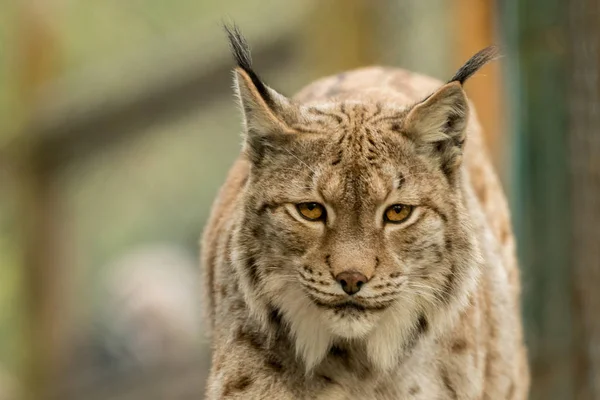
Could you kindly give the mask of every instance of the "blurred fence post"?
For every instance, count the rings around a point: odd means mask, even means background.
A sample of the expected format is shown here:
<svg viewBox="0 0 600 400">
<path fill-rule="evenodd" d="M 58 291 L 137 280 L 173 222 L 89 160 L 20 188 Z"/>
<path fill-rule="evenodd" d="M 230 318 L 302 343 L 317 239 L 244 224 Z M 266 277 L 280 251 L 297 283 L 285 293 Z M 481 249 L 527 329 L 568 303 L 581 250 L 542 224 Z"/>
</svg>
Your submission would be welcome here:
<svg viewBox="0 0 600 400">
<path fill-rule="evenodd" d="M 570 0 L 568 8 L 569 12 L 569 49 L 568 53 L 569 65 L 569 128 L 572 231 L 572 257 L 573 307 L 575 334 L 575 367 L 576 399 L 586 400 L 600 399 L 600 181 L 600 3 L 596 0 Z"/>
<path fill-rule="evenodd" d="M 500 80 L 500 63 L 496 62 L 489 65 L 484 73 L 478 74 L 466 83 L 466 92 L 475 105 L 479 121 L 482 125 L 485 136 L 487 148 L 500 173 L 503 174 L 504 170 L 500 164 L 501 160 L 506 160 L 504 150 L 506 143 L 510 138 L 505 135 L 505 127 L 503 123 L 501 101 L 503 95 Z M 478 1 L 466 0 L 457 0 L 454 4 L 454 15 L 457 21 L 457 43 L 454 64 L 461 65 L 478 51 L 489 45 L 497 44 L 496 35 L 495 0 L 482 0 Z"/>
<path fill-rule="evenodd" d="M 512 117 L 513 125 L 507 131 L 513 135 L 512 145 L 515 153 L 512 180 L 514 184 L 511 201 L 523 279 L 524 315 L 532 376 L 531 400 L 574 399 L 572 362 L 573 358 L 573 319 L 571 306 L 570 221 L 568 170 L 566 36 L 567 4 L 561 0 L 498 1 L 502 11 L 504 32 L 506 36 L 509 91 L 507 110 Z"/>
<path fill-rule="evenodd" d="M 20 4 L 20 21 L 17 37 L 19 93 L 21 97 L 21 130 L 15 154 L 14 165 L 19 175 L 23 260 L 24 271 L 25 323 L 25 342 L 28 346 L 26 353 L 25 367 L 22 391 L 24 398 L 34 400 L 47 399 L 54 395 L 60 382 L 61 372 L 66 353 L 67 328 L 69 319 L 65 298 L 68 267 L 62 250 L 64 239 L 61 227 L 65 225 L 61 213 L 61 199 L 56 184 L 54 164 L 51 155 L 44 153 L 28 129 L 32 109 L 41 88 L 54 77 L 58 69 L 58 41 L 53 31 L 52 3 L 30 0 Z"/>
<path fill-rule="evenodd" d="M 62 200 L 55 181 L 52 167 L 40 162 L 41 154 L 25 148 L 17 165 L 20 170 L 21 203 L 23 238 L 24 291 L 26 308 L 26 343 L 30 346 L 27 350 L 26 369 L 23 389 L 27 399 L 37 400 L 50 398 L 56 394 L 61 383 L 61 374 L 68 349 L 66 348 L 69 313 L 67 307 L 66 295 L 68 288 L 66 276 L 68 270 L 63 251 L 65 238 L 61 229 L 61 206 Z"/>
<path fill-rule="evenodd" d="M 377 59 L 377 51 L 378 47 L 375 42 L 376 17 L 377 5 L 368 0 L 329 0 L 325 2 L 316 2 L 312 5 L 313 9 L 309 15 L 305 25 L 307 37 L 303 42 L 309 45 L 306 56 L 313 67 L 317 78 L 330 74 L 342 72 L 349 69 L 367 66 L 373 64 Z"/>
</svg>

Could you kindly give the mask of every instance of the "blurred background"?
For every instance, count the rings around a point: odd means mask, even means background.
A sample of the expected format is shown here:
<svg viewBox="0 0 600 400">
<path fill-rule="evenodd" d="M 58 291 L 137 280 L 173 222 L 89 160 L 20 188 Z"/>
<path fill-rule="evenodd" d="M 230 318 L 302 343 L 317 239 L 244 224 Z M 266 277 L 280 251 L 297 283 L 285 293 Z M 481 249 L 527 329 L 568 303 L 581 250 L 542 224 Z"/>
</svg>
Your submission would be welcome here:
<svg viewBox="0 0 600 400">
<path fill-rule="evenodd" d="M 0 399 L 201 399 L 211 353 L 203 336 L 197 243 L 212 201 L 240 147 L 240 116 L 233 98 L 230 78 L 233 65 L 220 22 L 236 20 L 252 45 L 256 68 L 267 83 L 288 96 L 319 76 L 370 64 L 398 66 L 446 79 L 473 53 L 493 42 L 503 46 L 505 57 L 471 79 L 465 87 L 483 124 L 491 154 L 510 199 L 523 273 L 523 310 L 533 376 L 531 399 L 600 399 L 600 1 L 596 0 L 303 0 L 171 0 L 0 0 Z"/>
</svg>

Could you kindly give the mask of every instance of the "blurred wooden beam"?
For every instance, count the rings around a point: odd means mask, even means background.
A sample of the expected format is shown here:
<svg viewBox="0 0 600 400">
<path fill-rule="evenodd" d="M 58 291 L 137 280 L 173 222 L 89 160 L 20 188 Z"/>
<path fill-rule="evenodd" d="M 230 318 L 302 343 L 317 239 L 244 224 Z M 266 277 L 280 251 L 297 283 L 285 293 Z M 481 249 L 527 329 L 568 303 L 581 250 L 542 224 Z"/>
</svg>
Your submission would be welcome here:
<svg viewBox="0 0 600 400">
<path fill-rule="evenodd" d="M 573 310 L 575 334 L 575 358 L 574 369 L 575 373 L 576 399 L 589 400 L 600 398 L 600 184 L 600 3 L 596 0 L 571 0 L 568 5 L 569 23 L 568 31 L 569 91 L 569 130 L 572 230 L 572 258 Z"/>
<path fill-rule="evenodd" d="M 174 61 L 167 65 L 145 58 L 128 67 L 134 70 L 145 70 L 123 84 L 108 84 L 104 87 L 98 87 L 103 71 L 98 74 L 86 74 L 82 77 L 64 83 L 56 82 L 46 88 L 38 102 L 31 105 L 30 115 L 24 127 L 25 132 L 7 146 L 0 149 L 0 159 L 14 159 L 22 147 L 33 146 L 46 165 L 60 168 L 117 145 L 125 140 L 133 140 L 149 126 L 187 114 L 220 96 L 230 93 L 232 62 L 225 39 L 217 55 L 208 60 L 200 53 L 196 52 L 197 44 L 191 49 L 185 46 L 187 56 L 176 52 L 180 56 L 174 56 Z M 253 47 L 253 55 L 263 66 L 270 67 L 283 64 L 291 57 L 293 39 L 289 31 L 283 31 L 276 36 Z M 88 88 L 84 93 L 72 93 L 69 88 Z"/>
<path fill-rule="evenodd" d="M 503 174 L 504 169 L 501 161 L 506 160 L 505 153 L 508 138 L 505 131 L 502 103 L 503 95 L 499 61 L 486 66 L 482 72 L 477 74 L 466 83 L 465 88 L 469 97 L 475 105 L 478 117 L 483 127 L 484 134 L 490 154 L 500 173 Z M 454 18 L 457 30 L 455 59 L 453 64 L 461 65 L 479 50 L 492 44 L 498 44 L 498 35 L 496 35 L 496 2 L 492 0 L 455 0 L 454 5 Z"/>
</svg>

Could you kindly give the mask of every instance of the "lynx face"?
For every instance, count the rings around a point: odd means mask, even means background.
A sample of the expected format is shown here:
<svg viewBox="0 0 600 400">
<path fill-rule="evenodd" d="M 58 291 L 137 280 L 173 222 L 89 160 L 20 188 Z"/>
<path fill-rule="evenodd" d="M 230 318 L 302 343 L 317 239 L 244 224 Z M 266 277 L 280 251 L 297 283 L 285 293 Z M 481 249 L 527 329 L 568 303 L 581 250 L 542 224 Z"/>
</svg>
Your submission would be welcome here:
<svg viewBox="0 0 600 400">
<path fill-rule="evenodd" d="M 271 290 L 266 294 L 277 298 L 279 289 L 299 291 L 316 306 L 332 333 L 349 338 L 366 334 L 386 310 L 393 306 L 416 309 L 425 302 L 444 301 L 446 277 L 453 275 L 451 252 L 455 238 L 469 236 L 468 224 L 461 222 L 461 197 L 435 160 L 428 159 L 408 137 L 392 129 L 402 122 L 392 118 L 394 114 L 403 115 L 400 110 L 387 110 L 363 104 L 334 105 L 328 110 L 313 108 L 304 111 L 315 116 L 306 131 L 265 138 L 269 142 L 261 150 L 261 160 L 253 165 L 247 188 L 245 216 L 241 231 L 255 262 L 248 266 L 259 288 Z M 466 247 L 463 242 L 454 247 Z"/>
<path fill-rule="evenodd" d="M 393 364 L 400 351 L 393 346 L 407 349 L 415 332 L 427 332 L 434 319 L 443 319 L 443 309 L 450 304 L 467 301 L 464 294 L 475 281 L 480 265 L 480 255 L 476 246 L 461 187 L 461 157 L 468 115 L 468 104 L 460 83 L 469 76 L 467 71 L 418 104 L 402 108 L 390 104 L 344 101 L 316 105 L 296 104 L 265 85 L 252 70 L 243 39 L 233 31 L 230 36 L 239 67 L 236 71 L 236 83 L 245 119 L 245 153 L 251 165 L 245 188 L 242 215 L 236 222 L 232 259 L 238 270 L 247 303 L 258 319 L 267 320 L 270 310 L 279 310 L 296 339 L 296 349 L 309 368 L 317 364 L 336 340 L 367 339 L 368 354 L 383 367 Z"/>
</svg>

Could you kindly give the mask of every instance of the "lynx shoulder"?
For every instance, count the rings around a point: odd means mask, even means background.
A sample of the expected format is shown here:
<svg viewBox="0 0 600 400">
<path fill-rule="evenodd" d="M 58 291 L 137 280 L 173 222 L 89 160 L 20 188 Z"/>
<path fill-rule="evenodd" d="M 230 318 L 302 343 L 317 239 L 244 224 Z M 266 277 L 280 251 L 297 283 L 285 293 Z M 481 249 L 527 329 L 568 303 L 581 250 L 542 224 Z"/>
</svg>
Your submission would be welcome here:
<svg viewBox="0 0 600 400">
<path fill-rule="evenodd" d="M 236 27 L 227 31 L 236 62 L 235 85 L 243 113 L 244 146 L 216 200 L 201 243 L 202 264 L 206 295 L 206 318 L 210 324 L 213 355 L 207 399 L 526 399 L 529 384 L 519 305 L 519 274 L 506 201 L 483 145 L 481 129 L 461 84 L 497 54 L 493 47 L 478 52 L 446 83 L 400 69 L 373 67 L 350 71 L 314 82 L 290 99 L 268 87 L 252 68 L 248 46 Z"/>
</svg>

